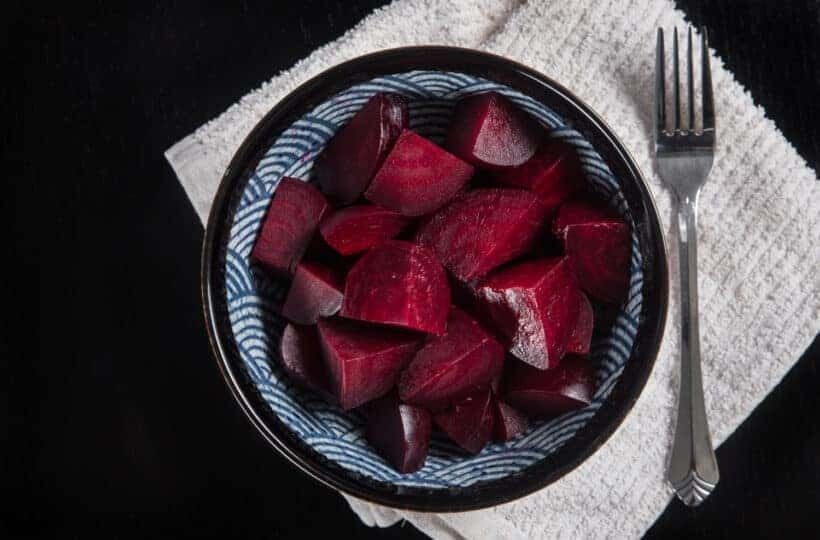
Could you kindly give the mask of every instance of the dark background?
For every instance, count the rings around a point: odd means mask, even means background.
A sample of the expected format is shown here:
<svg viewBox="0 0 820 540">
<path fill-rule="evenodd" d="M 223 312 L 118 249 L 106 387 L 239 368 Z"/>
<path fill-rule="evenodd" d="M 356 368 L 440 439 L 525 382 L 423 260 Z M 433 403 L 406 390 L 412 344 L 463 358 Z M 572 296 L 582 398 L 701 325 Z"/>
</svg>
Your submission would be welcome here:
<svg viewBox="0 0 820 540">
<path fill-rule="evenodd" d="M 199 251 L 204 229 L 162 154 L 170 145 L 222 111 L 249 90 L 341 34 L 383 1 L 301 0 L 297 2 L 226 3 L 219 8 L 203 2 L 167 1 L 136 3 L 128 7 L 91 2 L 51 11 L 6 3 L 1 23 L 5 81 L 0 86 L 3 125 L 0 142 L 5 170 L 0 210 L 4 223 L 1 246 L 7 277 L 1 281 L 3 310 L 0 415 L 0 489 L 11 495 L 0 509 L 0 537 L 83 537 L 102 533 L 115 537 L 175 536 L 298 537 L 337 535 L 365 538 L 420 538 L 411 526 L 380 530 L 363 527 L 340 496 L 306 479 L 272 451 L 236 407 L 209 353 L 199 302 Z M 692 511 L 673 501 L 649 533 L 648 537 L 784 537 L 810 534 L 820 506 L 820 345 L 817 340 L 786 378 L 718 452 L 723 480 L 704 506 Z M 694 24 L 706 24 L 719 55 L 816 171 L 820 154 L 818 89 L 820 77 L 820 7 L 816 1 L 770 2 L 679 1 Z"/>
</svg>

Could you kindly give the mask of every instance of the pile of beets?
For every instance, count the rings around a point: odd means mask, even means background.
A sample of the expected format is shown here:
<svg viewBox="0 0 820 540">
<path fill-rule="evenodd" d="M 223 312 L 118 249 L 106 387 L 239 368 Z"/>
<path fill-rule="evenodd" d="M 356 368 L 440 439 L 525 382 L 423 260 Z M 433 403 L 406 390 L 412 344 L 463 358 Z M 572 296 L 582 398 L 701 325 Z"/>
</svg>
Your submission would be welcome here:
<svg viewBox="0 0 820 540">
<path fill-rule="evenodd" d="M 251 255 L 254 261 L 269 271 L 293 279 L 281 312 L 289 322 L 280 341 L 281 368 L 294 380 L 347 411 L 358 407 L 367 418 L 366 437 L 375 449 L 401 473 L 413 472 L 424 465 L 433 424 L 467 452 L 478 453 L 490 440 L 507 441 L 525 432 L 528 420 L 553 417 L 589 403 L 595 388 L 594 367 L 587 358 L 597 306 L 618 305 L 627 289 L 630 234 L 626 223 L 587 193 L 574 148 L 548 138 L 536 122 L 496 92 L 470 96 L 457 103 L 443 148 L 409 129 L 407 107 L 403 97 L 383 92 L 374 96 L 329 142 L 316 164 L 316 176 L 323 192 L 300 180 L 283 177 L 273 197 Z"/>
</svg>

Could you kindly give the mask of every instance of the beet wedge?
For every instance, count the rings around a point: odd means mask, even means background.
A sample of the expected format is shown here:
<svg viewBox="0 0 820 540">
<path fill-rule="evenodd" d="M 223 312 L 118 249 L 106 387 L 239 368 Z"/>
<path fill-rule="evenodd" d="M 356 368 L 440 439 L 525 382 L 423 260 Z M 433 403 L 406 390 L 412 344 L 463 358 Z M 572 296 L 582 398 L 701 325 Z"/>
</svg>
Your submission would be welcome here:
<svg viewBox="0 0 820 540">
<path fill-rule="evenodd" d="M 557 368 L 548 370 L 539 370 L 521 363 L 509 366 L 505 374 L 503 389 L 503 399 L 517 409 L 532 418 L 550 418 L 587 405 L 591 402 L 595 389 L 595 375 L 588 359 L 569 355 Z"/>
<path fill-rule="evenodd" d="M 542 130 L 533 119 L 499 94 L 492 92 L 467 97 L 460 100 L 456 106 L 448 132 L 445 147 L 459 157 L 477 167 L 500 170 L 521 165 L 532 157 L 543 136 Z"/>
<path fill-rule="evenodd" d="M 416 333 L 364 324 L 339 318 L 319 319 L 318 330 L 322 353 L 333 383 L 334 394 L 343 409 L 348 410 L 359 406 L 387 393 L 395 384 L 400 372 L 412 358 L 421 343 L 422 337 Z"/>
<path fill-rule="evenodd" d="M 493 188 L 473 190 L 458 198 L 435 214 L 416 233 L 416 241 L 431 248 L 445 267 L 462 281 L 471 281 L 482 277 L 495 268 L 525 253 L 531 249 L 546 216 L 544 207 L 533 193 L 518 189 Z"/>
<path fill-rule="evenodd" d="M 572 354 L 584 355 L 589 353 L 593 330 L 594 318 L 594 314 L 592 306 L 586 295 L 582 291 L 578 290 L 574 293 L 577 299 L 577 315 L 574 322 L 571 326 L 569 332 L 566 347 L 566 352 Z"/>
<path fill-rule="evenodd" d="M 411 223 L 412 219 L 379 206 L 370 204 L 362 204 L 341 209 L 333 213 L 324 219 L 320 225 L 320 233 L 326 243 L 338 253 L 344 256 L 356 254 L 377 246 L 397 236 Z"/>
<path fill-rule="evenodd" d="M 449 438 L 459 446 L 470 453 L 477 454 L 483 449 L 490 440 L 493 430 L 495 415 L 492 392 L 487 389 L 463 399 L 447 410 L 434 415 L 434 422 Z"/>
<path fill-rule="evenodd" d="M 398 138 L 365 192 L 365 197 L 372 202 L 406 216 L 418 216 L 435 211 L 454 197 L 470 179 L 474 169 L 471 165 L 454 156 L 427 139 L 409 130 L 404 130 Z"/>
<path fill-rule="evenodd" d="M 279 353 L 280 365 L 292 381 L 319 394 L 328 401 L 335 402 L 329 373 L 322 357 L 318 334 L 315 327 L 289 324 L 284 329 L 280 342 Z"/>
<path fill-rule="evenodd" d="M 518 437 L 526 431 L 528 425 L 528 421 L 526 416 L 508 404 L 498 399 L 494 399 L 495 415 L 493 434 L 493 440 L 497 442 L 505 442 Z"/>
<path fill-rule="evenodd" d="M 303 261 L 297 267 L 282 310 L 282 315 L 292 322 L 305 325 L 315 324 L 320 317 L 328 317 L 337 313 L 341 307 L 343 296 L 344 283 L 340 275 L 331 269 L 315 263 Z"/>
<path fill-rule="evenodd" d="M 400 132 L 408 126 L 408 115 L 406 101 L 402 96 L 389 93 L 378 93 L 371 98 L 329 142 L 317 160 L 316 169 L 316 176 L 324 192 L 337 204 L 348 205 L 360 197 L 381 165 Z"/>
<path fill-rule="evenodd" d="M 313 186 L 297 179 L 285 177 L 280 182 L 272 198 L 251 253 L 251 258 L 270 270 L 285 276 L 293 274 L 310 242 L 319 223 L 328 207 L 325 197 Z"/>
<path fill-rule="evenodd" d="M 516 264 L 491 275 L 478 286 L 477 293 L 489 311 L 499 330 L 508 337 L 510 344 L 510 354 L 539 369 L 547 369 L 557 366 L 564 354 L 570 329 L 577 319 L 578 303 L 576 284 L 566 258 L 546 258 Z"/>
<path fill-rule="evenodd" d="M 392 240 L 364 254 L 353 266 L 347 276 L 341 315 L 349 318 L 401 327 L 439 335 L 444 334 L 450 305 L 450 291 L 445 271 L 431 251 L 425 247 L 407 242 Z"/>
<path fill-rule="evenodd" d="M 625 299 L 629 277 L 630 234 L 628 225 L 610 211 L 584 201 L 572 201 L 561 205 L 553 223 L 553 231 L 563 242 L 565 250 L 581 287 L 592 297 L 603 302 L 618 303 Z"/>
<path fill-rule="evenodd" d="M 541 200 L 548 212 L 552 212 L 563 202 L 583 187 L 583 179 L 578 157 L 574 149 L 569 145 L 561 141 L 555 140 L 544 144 L 531 159 L 499 176 L 497 181 L 502 184 L 527 189 L 535 193 Z"/>
<path fill-rule="evenodd" d="M 400 376 L 398 387 L 402 401 L 431 410 L 441 410 L 482 388 L 487 388 L 495 377 L 502 372 L 505 350 L 480 324 L 458 308 L 452 308 L 447 323 L 447 333 L 439 337 L 429 337 Z"/>
<path fill-rule="evenodd" d="M 411 405 L 400 403 L 395 392 L 391 392 L 367 405 L 368 415 L 365 433 L 366 438 L 379 454 L 383 457 L 398 471 L 405 474 L 414 472 L 423 467 L 427 455 L 432 429 L 431 415 L 428 411 Z"/>
</svg>

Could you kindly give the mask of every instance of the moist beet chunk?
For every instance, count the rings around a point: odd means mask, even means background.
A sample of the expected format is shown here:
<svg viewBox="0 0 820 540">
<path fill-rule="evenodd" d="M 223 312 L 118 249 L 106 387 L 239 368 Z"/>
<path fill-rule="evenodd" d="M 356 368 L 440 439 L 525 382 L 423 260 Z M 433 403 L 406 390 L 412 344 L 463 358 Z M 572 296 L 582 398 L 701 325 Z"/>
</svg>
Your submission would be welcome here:
<svg viewBox="0 0 820 540">
<path fill-rule="evenodd" d="M 571 326 L 568 337 L 566 348 L 567 353 L 583 355 L 589 353 L 593 329 L 594 314 L 592 306 L 587 297 L 582 291 L 578 290 L 575 293 L 577 300 L 577 316 L 574 323 Z"/>
<path fill-rule="evenodd" d="M 458 198 L 435 214 L 417 231 L 416 239 L 422 244 L 430 247 L 445 267 L 462 281 L 470 281 L 481 278 L 493 269 L 530 250 L 547 214 L 543 206 L 535 195 L 524 189 L 476 189 Z"/>
<path fill-rule="evenodd" d="M 512 364 L 505 374 L 503 394 L 504 400 L 512 406 L 533 418 L 547 418 L 556 416 L 587 405 L 591 402 L 595 387 L 594 372 L 587 358 L 573 356 L 568 356 L 557 368 L 546 370 L 539 370 L 521 363 Z"/>
<path fill-rule="evenodd" d="M 455 196 L 468 181 L 474 172 L 472 166 L 442 149 L 432 142 L 409 130 L 404 130 L 398 138 L 364 194 L 367 199 L 389 209 L 407 216 L 418 216 L 435 211 Z"/>
<path fill-rule="evenodd" d="M 445 147 L 456 155 L 478 167 L 501 170 L 520 165 L 532 157 L 543 136 L 542 131 L 534 120 L 499 94 L 492 92 L 467 97 L 461 100 L 456 106 L 446 140 Z"/>
<path fill-rule="evenodd" d="M 494 399 L 495 411 L 495 417 L 493 433 L 493 440 L 500 442 L 506 442 L 519 436 L 526 431 L 528 422 L 526 416 L 508 404 L 498 399 Z"/>
<path fill-rule="evenodd" d="M 395 392 L 391 392 L 369 404 L 367 423 L 365 434 L 367 439 L 379 453 L 401 473 L 409 473 L 417 471 L 424 465 L 431 435 L 431 415 L 426 410 L 409 405 L 400 403 Z"/>
<path fill-rule="evenodd" d="M 327 201 L 317 189 L 301 180 L 285 177 L 280 182 L 272 198 L 251 254 L 253 259 L 272 271 L 285 275 L 292 274 L 308 246 L 321 219 L 327 208 Z"/>
<path fill-rule="evenodd" d="M 316 174 L 324 192 L 335 202 L 345 205 L 354 202 L 365 190 L 401 131 L 408 126 L 408 116 L 406 103 L 403 97 L 388 93 L 378 93 L 372 97 L 330 141 L 317 161 Z"/>
<path fill-rule="evenodd" d="M 348 274 L 345 287 L 345 296 L 341 310 L 341 315 L 349 318 L 403 327 L 439 335 L 444 334 L 450 305 L 450 292 L 445 271 L 430 250 L 422 246 L 402 241 L 390 241 L 366 253 L 357 261 Z"/>
<path fill-rule="evenodd" d="M 330 269 L 315 263 L 303 262 L 298 265 L 284 304 L 282 312 L 283 316 L 293 322 L 300 324 L 315 324 L 320 317 L 328 317 L 337 313 L 341 306 L 343 297 L 343 281 L 337 273 Z"/>
<path fill-rule="evenodd" d="M 479 323 L 457 308 L 452 308 L 447 323 L 447 333 L 440 337 L 429 337 L 399 378 L 398 389 L 402 401 L 432 410 L 442 410 L 454 402 L 490 385 L 491 381 L 500 373 L 503 367 L 504 349 Z"/>
<path fill-rule="evenodd" d="M 434 421 L 450 439 L 464 449 L 474 454 L 480 452 L 489 441 L 492 434 L 495 415 L 492 392 L 488 389 L 477 393 L 462 400 L 449 409 L 434 415 Z"/>
<path fill-rule="evenodd" d="M 531 159 L 519 166 L 512 169 L 501 175 L 498 179 L 499 183 L 527 189 L 538 195 L 548 212 L 552 212 L 565 200 L 581 188 L 583 184 L 579 160 L 575 151 L 572 147 L 561 141 L 556 140 L 545 143 Z"/>
<path fill-rule="evenodd" d="M 379 206 L 370 204 L 363 204 L 340 209 L 324 219 L 320 225 L 320 232 L 327 244 L 340 254 L 346 256 L 365 251 L 395 237 L 406 227 L 411 223 L 411 219 Z"/>
<path fill-rule="evenodd" d="M 319 320 L 318 327 L 322 353 L 329 370 L 335 394 L 341 407 L 346 410 L 352 409 L 387 393 L 395 384 L 400 371 L 405 367 L 421 343 L 421 335 L 401 330 L 374 326 L 337 318 Z"/>
<path fill-rule="evenodd" d="M 284 330 L 280 342 L 280 364 L 288 376 L 295 382 L 318 393 L 329 401 L 334 402 L 330 377 L 322 358 L 318 334 L 316 328 L 312 326 L 303 326 L 288 324 Z"/>
</svg>

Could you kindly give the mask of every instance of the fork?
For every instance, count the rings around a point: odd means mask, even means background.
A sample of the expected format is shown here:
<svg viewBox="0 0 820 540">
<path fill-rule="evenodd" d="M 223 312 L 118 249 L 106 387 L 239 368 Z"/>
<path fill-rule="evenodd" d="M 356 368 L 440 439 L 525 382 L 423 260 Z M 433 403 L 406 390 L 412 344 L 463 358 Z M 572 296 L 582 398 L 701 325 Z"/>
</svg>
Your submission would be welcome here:
<svg viewBox="0 0 820 540">
<path fill-rule="evenodd" d="M 657 37 L 655 131 L 657 164 L 661 176 L 675 196 L 678 237 L 681 301 L 681 375 L 677 419 L 667 478 L 679 498 L 688 506 L 698 506 L 713 491 L 719 480 L 719 471 L 709 432 L 705 408 L 701 373 L 697 283 L 697 207 L 700 190 L 712 167 L 715 143 L 715 119 L 706 28 L 701 29 L 702 130 L 696 132 L 695 123 L 692 30 L 688 31 L 688 121 L 686 127 L 681 124 L 680 88 L 678 58 L 678 33 L 675 27 L 673 46 L 673 78 L 674 114 L 672 130 L 666 128 L 666 109 L 663 29 L 659 28 Z"/>
</svg>

